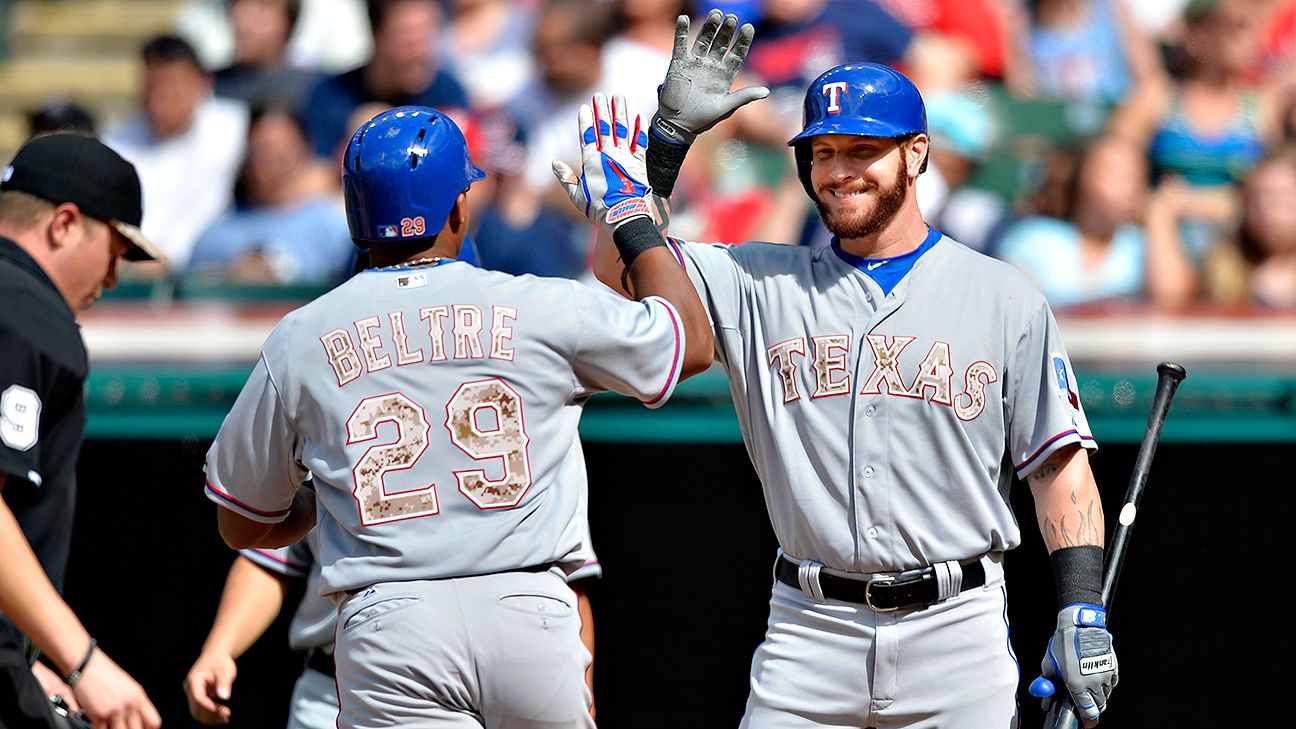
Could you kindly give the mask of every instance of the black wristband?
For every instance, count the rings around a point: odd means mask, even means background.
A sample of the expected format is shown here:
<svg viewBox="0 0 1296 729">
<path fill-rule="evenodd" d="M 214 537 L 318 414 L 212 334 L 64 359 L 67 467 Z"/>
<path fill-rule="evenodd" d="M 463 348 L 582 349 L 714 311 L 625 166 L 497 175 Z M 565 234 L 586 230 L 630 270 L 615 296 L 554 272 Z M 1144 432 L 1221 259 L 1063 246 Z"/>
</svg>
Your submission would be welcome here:
<svg viewBox="0 0 1296 729">
<path fill-rule="evenodd" d="M 648 182 L 654 193 L 660 197 L 669 199 L 690 145 L 677 143 L 663 137 L 650 127 L 648 148 L 646 154 L 646 163 Z"/>
<path fill-rule="evenodd" d="M 97 640 L 92 637 L 90 640 L 89 646 L 82 660 L 67 676 L 63 677 L 64 683 L 71 687 L 75 687 L 80 680 L 84 671 L 95 651 L 97 646 Z"/>
<path fill-rule="evenodd" d="M 1101 596 L 1104 553 L 1102 547 L 1094 546 L 1077 546 L 1057 549 L 1050 556 L 1058 591 L 1059 607 L 1077 603 L 1083 603 L 1102 606 Z"/>
<path fill-rule="evenodd" d="M 622 224 L 613 231 L 613 240 L 621 255 L 622 262 L 627 272 L 634 259 L 644 252 L 652 248 L 667 245 L 651 218 L 645 217 L 637 217 Z"/>
</svg>

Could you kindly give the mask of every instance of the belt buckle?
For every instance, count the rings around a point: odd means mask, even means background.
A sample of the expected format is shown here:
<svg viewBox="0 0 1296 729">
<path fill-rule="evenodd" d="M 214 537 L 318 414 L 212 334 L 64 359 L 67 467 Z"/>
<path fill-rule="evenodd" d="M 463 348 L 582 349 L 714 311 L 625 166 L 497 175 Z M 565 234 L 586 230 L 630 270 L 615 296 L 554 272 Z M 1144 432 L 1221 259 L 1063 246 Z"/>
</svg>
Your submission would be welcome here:
<svg viewBox="0 0 1296 729">
<path fill-rule="evenodd" d="M 896 578 L 888 576 L 889 577 L 876 578 L 870 579 L 865 586 L 865 601 L 867 606 L 875 612 L 889 612 L 898 610 L 898 607 L 883 608 L 875 606 L 872 601 L 872 597 L 871 590 L 875 583 L 880 583 L 884 585 L 894 582 Z"/>
</svg>

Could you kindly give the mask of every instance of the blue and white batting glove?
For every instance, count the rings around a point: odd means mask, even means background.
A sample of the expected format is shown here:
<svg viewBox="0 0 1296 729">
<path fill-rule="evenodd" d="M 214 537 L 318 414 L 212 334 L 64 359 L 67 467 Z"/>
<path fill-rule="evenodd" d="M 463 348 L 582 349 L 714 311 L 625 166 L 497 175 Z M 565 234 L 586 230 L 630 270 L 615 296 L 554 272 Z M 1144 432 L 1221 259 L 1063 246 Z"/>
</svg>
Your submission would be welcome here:
<svg viewBox="0 0 1296 729">
<path fill-rule="evenodd" d="M 631 121 L 625 98 L 620 95 L 613 96 L 610 105 L 607 97 L 600 93 L 593 97 L 593 106 L 582 105 L 578 115 L 582 154 L 582 170 L 580 176 L 562 161 L 553 161 L 553 171 L 578 210 L 610 234 L 620 225 L 637 218 L 653 219 L 649 199 L 652 191 L 647 182 L 645 155 L 648 140 L 641 117 L 636 113 Z"/>
<path fill-rule="evenodd" d="M 1075 714 L 1087 728 L 1096 724 L 1118 679 L 1118 666 L 1111 635 L 1106 628 L 1106 611 L 1102 606 L 1080 603 L 1066 605 L 1058 613 L 1056 631 L 1050 640 L 1044 657 L 1041 663 L 1042 675 L 1056 684 L 1060 678 L 1070 695 Z M 1053 699 L 1048 698 L 1044 702 L 1046 711 Z"/>
</svg>

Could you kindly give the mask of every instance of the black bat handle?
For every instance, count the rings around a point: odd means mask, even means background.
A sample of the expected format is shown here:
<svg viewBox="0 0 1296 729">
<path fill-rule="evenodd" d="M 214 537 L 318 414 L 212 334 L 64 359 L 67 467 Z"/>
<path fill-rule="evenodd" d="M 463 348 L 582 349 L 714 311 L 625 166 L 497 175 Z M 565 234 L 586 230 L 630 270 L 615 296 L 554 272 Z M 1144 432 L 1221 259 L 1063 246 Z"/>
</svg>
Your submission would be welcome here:
<svg viewBox="0 0 1296 729">
<path fill-rule="evenodd" d="M 1158 365 L 1158 383 L 1148 422 L 1133 469 L 1125 498 L 1111 542 L 1106 551 L 1107 555 L 1101 594 L 1104 606 L 1110 611 L 1132 529 L 1164 423 L 1173 398 L 1180 383 L 1186 376 L 1186 370 L 1178 364 L 1166 362 Z"/>
<path fill-rule="evenodd" d="M 1112 541 L 1108 548 L 1101 594 L 1104 606 L 1110 611 L 1133 525 L 1167 413 L 1178 386 L 1186 376 L 1186 369 L 1175 363 L 1165 362 L 1158 365 L 1158 383 L 1147 427 L 1144 434 Z M 1076 717 L 1066 687 L 1062 685 L 1056 688 L 1062 695 L 1055 700 L 1044 722 L 1045 729 L 1077 729 L 1081 721 Z"/>
</svg>

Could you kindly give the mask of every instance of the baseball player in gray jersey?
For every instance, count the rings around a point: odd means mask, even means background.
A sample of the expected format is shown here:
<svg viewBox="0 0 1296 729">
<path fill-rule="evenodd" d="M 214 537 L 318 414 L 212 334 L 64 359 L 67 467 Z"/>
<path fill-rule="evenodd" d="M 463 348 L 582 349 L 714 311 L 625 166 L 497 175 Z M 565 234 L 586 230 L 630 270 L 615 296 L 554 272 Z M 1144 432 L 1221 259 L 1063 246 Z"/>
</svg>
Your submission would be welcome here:
<svg viewBox="0 0 1296 729">
<path fill-rule="evenodd" d="M 226 725 L 232 717 L 228 704 L 237 672 L 236 660 L 266 631 L 282 607 L 290 579 L 305 579 L 305 590 L 289 626 L 289 645 L 295 650 L 306 652 L 305 668 L 295 684 L 291 699 L 287 729 L 333 729 L 338 718 L 338 694 L 334 676 L 333 645 L 337 611 L 334 603 L 319 593 L 320 566 L 316 533 L 313 529 L 298 543 L 278 549 L 242 549 L 229 572 L 218 613 L 199 657 L 191 668 L 183 684 L 192 717 L 205 725 Z M 577 597 L 582 626 L 582 641 L 589 653 L 594 654 L 593 629 L 588 596 L 581 585 L 583 580 L 600 578 L 603 572 L 587 536 L 574 554 L 563 562 L 582 565 L 566 577 Z M 576 517 L 585 523 L 584 511 Z M 587 685 L 592 678 L 587 670 Z"/>
<path fill-rule="evenodd" d="M 426 107 L 398 107 L 361 126 L 345 150 L 343 181 L 353 239 L 369 248 L 373 266 L 285 318 L 269 336 L 254 370 L 207 455 L 207 495 L 219 504 L 218 525 L 227 543 L 238 549 L 276 547 L 297 541 L 313 526 L 318 531 L 321 591 L 339 602 L 334 658 L 340 701 L 339 727 L 532 728 L 591 727 L 584 673 L 590 658 L 580 640 L 575 598 L 562 578 L 580 564 L 568 562 L 583 536 L 575 516 L 586 476 L 576 428 L 583 405 L 593 393 L 611 389 L 656 407 L 668 398 L 677 380 L 709 367 L 714 344 L 697 294 L 652 223 L 644 172 L 645 135 L 623 106 L 598 97 L 580 112 L 586 214 L 613 238 L 629 265 L 629 282 L 642 298 L 635 303 L 571 281 L 509 276 L 452 262 L 468 226 L 467 187 L 483 175 L 470 161 L 463 135 L 448 117 Z M 313 473 L 315 492 L 300 487 L 308 472 Z"/>
<path fill-rule="evenodd" d="M 1017 721 L 1018 668 L 1009 644 L 1002 555 L 1021 541 L 1007 495 L 1014 474 L 1028 481 L 1058 582 L 1061 610 L 1043 664 L 1045 674 L 1066 685 L 1085 723 L 1095 723 L 1116 680 L 1116 661 L 1099 602 L 1104 523 L 1087 452 L 1095 447 L 1055 320 L 1040 293 L 1012 268 L 968 249 L 925 225 L 912 189 L 927 160 L 928 142 L 922 98 L 909 80 L 888 67 L 852 63 L 826 71 L 806 90 L 804 130 L 792 140 L 800 179 L 835 239 L 823 250 L 753 242 L 731 247 L 670 241 L 708 310 L 715 334 L 715 356 L 727 373 L 748 451 L 761 481 L 779 547 L 766 638 L 754 656 L 744 727 L 788 729 L 807 727 L 1012 727 Z M 666 196 L 691 139 L 744 102 L 729 89 L 752 31 L 713 12 L 690 49 L 684 18 L 650 132 L 648 171 L 655 193 Z M 621 268 L 602 243 L 596 272 L 608 286 L 619 286 Z"/>
</svg>

